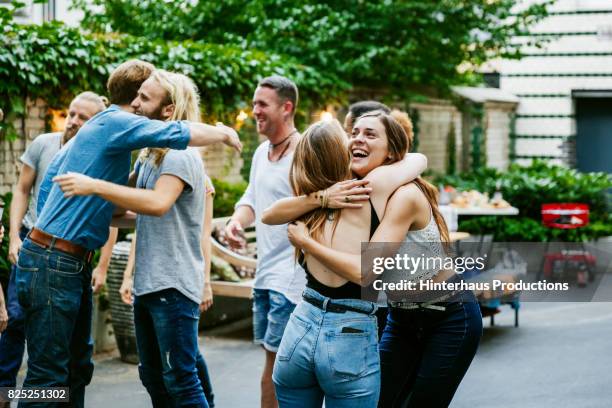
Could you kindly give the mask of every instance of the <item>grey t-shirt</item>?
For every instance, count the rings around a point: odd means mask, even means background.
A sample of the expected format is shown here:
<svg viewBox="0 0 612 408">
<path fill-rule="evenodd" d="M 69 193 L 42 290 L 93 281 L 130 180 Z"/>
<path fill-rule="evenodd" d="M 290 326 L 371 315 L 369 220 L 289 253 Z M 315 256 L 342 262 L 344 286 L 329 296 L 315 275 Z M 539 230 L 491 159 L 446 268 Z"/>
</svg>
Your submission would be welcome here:
<svg viewBox="0 0 612 408">
<path fill-rule="evenodd" d="M 189 148 L 183 151 L 173 150 L 168 151 L 159 167 L 155 167 L 152 160 L 138 161 L 135 167 L 138 176 L 136 184 L 138 188 L 153 189 L 159 177 L 165 174 L 176 176 L 184 182 L 185 186 L 174 205 L 161 217 L 138 215 L 136 223 L 137 238 L 136 243 L 134 285 L 133 289 L 134 295 L 139 296 L 171 288 L 176 289 L 191 300 L 197 303 L 201 302 L 204 280 L 204 259 L 201 247 L 201 237 L 203 222 L 205 199 L 205 174 L 202 160 L 197 149 Z"/>
<path fill-rule="evenodd" d="M 39 190 L 42 181 L 46 172 L 47 168 L 55 155 L 60 149 L 62 133 L 60 132 L 42 134 L 35 138 L 20 158 L 22 163 L 32 168 L 36 173 L 36 177 L 32 188 L 28 210 L 24 218 L 22 223 L 24 227 L 31 229 L 35 223 L 37 218 L 37 214 L 36 210 Z"/>
</svg>

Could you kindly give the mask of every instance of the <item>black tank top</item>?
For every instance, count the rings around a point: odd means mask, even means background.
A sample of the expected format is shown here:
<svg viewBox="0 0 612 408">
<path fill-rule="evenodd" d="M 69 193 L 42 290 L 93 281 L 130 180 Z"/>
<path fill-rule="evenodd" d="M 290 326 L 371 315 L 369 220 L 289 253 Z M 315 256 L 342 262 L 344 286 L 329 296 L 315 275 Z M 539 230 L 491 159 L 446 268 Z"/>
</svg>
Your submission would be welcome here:
<svg viewBox="0 0 612 408">
<path fill-rule="evenodd" d="M 361 299 L 361 286 L 355 283 L 348 281 L 344 285 L 337 287 L 331 287 L 323 284 L 316 279 L 309 271 L 303 254 L 300 254 L 299 258 L 299 262 L 305 271 L 307 280 L 306 286 L 316 291 L 322 295 L 334 299 Z M 378 227 L 380 223 L 379 219 L 370 200 L 371 212 L 370 232 L 369 234 L 370 240 Z"/>
</svg>

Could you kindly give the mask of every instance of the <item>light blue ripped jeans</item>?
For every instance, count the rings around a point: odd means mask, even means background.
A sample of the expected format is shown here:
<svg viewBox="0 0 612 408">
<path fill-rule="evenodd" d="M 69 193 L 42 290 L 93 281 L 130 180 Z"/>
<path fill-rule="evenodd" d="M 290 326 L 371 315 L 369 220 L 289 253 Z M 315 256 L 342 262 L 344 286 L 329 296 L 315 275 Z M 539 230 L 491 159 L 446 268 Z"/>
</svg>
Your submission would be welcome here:
<svg viewBox="0 0 612 408">
<path fill-rule="evenodd" d="M 364 313 L 349 311 L 338 313 L 323 310 L 305 301 L 299 303 L 292 315 L 286 328 L 278 351 L 272 375 L 280 408 L 308 408 L 321 407 L 325 398 L 325 408 L 375 408 L 378 402 L 380 386 L 380 363 L 378 349 L 377 324 L 375 315 L 376 307 L 372 302 L 352 299 L 330 299 L 307 287 L 304 293 L 321 300 L 353 307 L 364 311 Z"/>
</svg>

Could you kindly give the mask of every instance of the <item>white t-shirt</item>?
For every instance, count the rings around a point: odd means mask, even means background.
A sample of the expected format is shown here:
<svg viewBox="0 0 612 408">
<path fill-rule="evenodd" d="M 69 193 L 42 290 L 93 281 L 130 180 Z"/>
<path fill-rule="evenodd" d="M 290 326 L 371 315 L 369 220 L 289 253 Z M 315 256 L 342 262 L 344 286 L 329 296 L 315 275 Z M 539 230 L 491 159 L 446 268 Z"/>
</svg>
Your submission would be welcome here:
<svg viewBox="0 0 612 408">
<path fill-rule="evenodd" d="M 238 202 L 235 207 L 247 205 L 254 210 L 256 219 L 257 257 L 258 261 L 255 279 L 254 288 L 273 290 L 281 293 L 293 303 L 299 302 L 306 283 L 305 272 L 296 261 L 294 255 L 294 247 L 290 244 L 287 234 L 287 224 L 279 225 L 267 225 L 261 222 L 261 217 L 264 210 L 278 200 L 284 198 L 294 196 L 289 183 L 289 172 L 293 157 L 293 153 L 287 155 L 277 162 L 270 162 L 268 158 L 269 142 L 265 141 L 257 149 L 254 154 L 251 167 L 248 186 L 243 196 Z"/>
</svg>

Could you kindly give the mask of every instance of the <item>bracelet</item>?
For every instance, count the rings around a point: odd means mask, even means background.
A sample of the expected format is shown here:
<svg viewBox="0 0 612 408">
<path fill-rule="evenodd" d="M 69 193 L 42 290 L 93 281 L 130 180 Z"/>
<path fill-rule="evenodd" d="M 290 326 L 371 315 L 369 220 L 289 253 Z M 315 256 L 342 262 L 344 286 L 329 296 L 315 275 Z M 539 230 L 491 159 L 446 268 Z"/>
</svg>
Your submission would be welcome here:
<svg viewBox="0 0 612 408">
<path fill-rule="evenodd" d="M 329 199 L 328 191 L 327 189 L 323 191 L 322 198 L 321 202 L 322 200 L 321 206 L 322 208 L 326 208 L 328 207 Z"/>
</svg>

